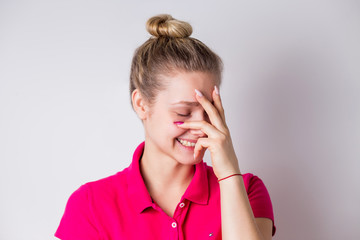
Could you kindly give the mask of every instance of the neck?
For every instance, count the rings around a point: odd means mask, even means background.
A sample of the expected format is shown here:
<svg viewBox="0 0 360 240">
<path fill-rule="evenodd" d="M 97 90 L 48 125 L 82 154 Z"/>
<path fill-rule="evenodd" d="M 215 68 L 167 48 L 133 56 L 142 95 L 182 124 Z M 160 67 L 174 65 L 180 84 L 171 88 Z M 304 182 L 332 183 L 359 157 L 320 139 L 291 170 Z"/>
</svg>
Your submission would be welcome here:
<svg viewBox="0 0 360 240">
<path fill-rule="evenodd" d="M 154 192 L 169 192 L 183 193 L 186 189 L 190 183 L 193 177 L 195 170 L 195 165 L 185 165 L 180 163 L 174 159 L 158 151 L 153 150 L 157 148 L 155 146 L 151 146 L 151 142 L 146 142 L 144 150 L 143 155 L 140 162 L 140 170 L 146 186 L 150 194 Z"/>
</svg>

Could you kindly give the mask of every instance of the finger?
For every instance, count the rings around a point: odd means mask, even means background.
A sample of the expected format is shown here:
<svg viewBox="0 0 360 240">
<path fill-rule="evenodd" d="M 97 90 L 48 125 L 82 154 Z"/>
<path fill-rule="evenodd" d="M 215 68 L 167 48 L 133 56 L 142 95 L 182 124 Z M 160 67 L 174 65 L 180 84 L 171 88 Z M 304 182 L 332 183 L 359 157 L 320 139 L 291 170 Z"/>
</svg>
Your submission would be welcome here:
<svg viewBox="0 0 360 240">
<path fill-rule="evenodd" d="M 199 141 L 201 139 L 198 139 L 198 141 L 196 145 L 195 144 L 194 153 L 194 160 L 198 161 L 199 158 L 201 160 L 203 157 L 206 150 L 206 148 L 201 145 Z"/>
<path fill-rule="evenodd" d="M 224 131 L 225 129 L 223 122 L 219 113 L 214 105 L 202 94 L 199 90 L 195 89 L 196 94 L 196 98 L 201 105 L 202 105 L 209 117 L 211 124 L 221 131 Z"/>
<path fill-rule="evenodd" d="M 224 110 L 222 104 L 221 98 L 220 95 L 219 90 L 216 85 L 215 85 L 213 93 L 214 105 L 217 108 L 218 112 L 220 115 L 222 119 L 224 124 L 226 124 Z"/>
<path fill-rule="evenodd" d="M 206 138 L 199 138 L 195 146 L 194 151 L 194 159 L 197 160 L 201 160 L 203 157 L 207 148 L 210 146 L 211 140 L 212 139 Z"/>
<path fill-rule="evenodd" d="M 199 161 L 203 160 L 205 154 L 206 148 L 202 148 L 195 156 L 194 154 L 194 160 L 197 162 L 201 162 Z"/>
<path fill-rule="evenodd" d="M 220 134 L 219 130 L 209 123 L 205 121 L 188 121 L 181 124 L 176 125 L 181 128 L 190 129 L 199 129 L 209 137 L 214 138 L 220 136 Z"/>
<path fill-rule="evenodd" d="M 190 133 L 194 135 L 201 136 L 199 137 L 204 137 L 207 135 L 205 133 L 200 130 L 196 129 L 197 130 L 193 129 L 190 129 Z"/>
</svg>

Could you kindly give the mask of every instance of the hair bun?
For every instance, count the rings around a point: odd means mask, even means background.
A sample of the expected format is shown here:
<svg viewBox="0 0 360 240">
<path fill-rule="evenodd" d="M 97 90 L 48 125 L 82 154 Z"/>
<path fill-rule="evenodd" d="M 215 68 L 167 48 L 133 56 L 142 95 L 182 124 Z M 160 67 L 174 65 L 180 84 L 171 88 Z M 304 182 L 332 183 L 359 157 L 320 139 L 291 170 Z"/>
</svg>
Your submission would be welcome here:
<svg viewBox="0 0 360 240">
<path fill-rule="evenodd" d="M 190 24 L 186 22 L 180 21 L 167 14 L 162 14 L 152 17 L 147 21 L 146 26 L 147 31 L 152 35 L 156 37 L 165 37 L 184 38 L 189 37 L 192 33 L 192 28 Z"/>
</svg>

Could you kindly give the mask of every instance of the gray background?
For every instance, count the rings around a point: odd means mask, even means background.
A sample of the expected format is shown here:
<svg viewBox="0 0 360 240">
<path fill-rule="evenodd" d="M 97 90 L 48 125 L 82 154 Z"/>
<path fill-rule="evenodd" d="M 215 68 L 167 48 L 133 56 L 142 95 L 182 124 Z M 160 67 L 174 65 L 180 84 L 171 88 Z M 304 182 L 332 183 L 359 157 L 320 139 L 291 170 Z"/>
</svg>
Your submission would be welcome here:
<svg viewBox="0 0 360 240">
<path fill-rule="evenodd" d="M 170 13 L 176 18 L 190 22 L 195 30 L 192 36 L 204 42 L 222 57 L 225 64 L 223 83 L 221 90 L 225 111 L 242 172 L 251 172 L 263 179 L 271 195 L 278 231 L 273 239 L 360 239 L 359 143 L 360 139 L 359 88 L 360 66 L 360 1 L 220 1 L 96 1 L 92 0 L 76 1 L 3 1 L 0 7 L 0 240 L 15 239 L 52 239 L 64 210 L 68 196 L 83 183 L 111 175 L 128 166 L 135 148 L 144 138 L 143 129 L 129 103 L 128 82 L 131 58 L 135 49 L 149 37 L 144 25 L 148 18 L 159 13 Z M 208 153 L 205 160 L 210 163 Z"/>
</svg>

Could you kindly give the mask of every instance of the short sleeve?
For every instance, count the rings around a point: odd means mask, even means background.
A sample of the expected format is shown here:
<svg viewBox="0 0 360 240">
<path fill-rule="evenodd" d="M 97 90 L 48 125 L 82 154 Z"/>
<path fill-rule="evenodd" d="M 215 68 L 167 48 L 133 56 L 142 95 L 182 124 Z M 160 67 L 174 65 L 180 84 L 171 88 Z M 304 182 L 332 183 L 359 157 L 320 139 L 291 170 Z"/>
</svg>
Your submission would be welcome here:
<svg viewBox="0 0 360 240">
<path fill-rule="evenodd" d="M 54 236 L 62 240 L 96 240 L 100 239 L 99 234 L 94 221 L 93 213 L 92 213 L 88 196 L 88 192 L 87 185 L 85 184 L 75 191 L 69 198 L 67 202 L 65 210 L 57 230 Z"/>
<path fill-rule="evenodd" d="M 273 224 L 272 236 L 274 236 L 276 229 L 274 221 L 274 217 L 272 204 L 269 193 L 268 192 L 263 182 L 260 178 L 256 176 L 251 174 L 251 176 L 248 180 L 248 186 L 247 190 L 249 201 L 253 211 L 253 213 L 255 217 L 268 218 L 272 220 Z"/>
</svg>

